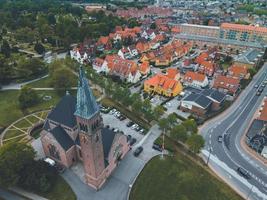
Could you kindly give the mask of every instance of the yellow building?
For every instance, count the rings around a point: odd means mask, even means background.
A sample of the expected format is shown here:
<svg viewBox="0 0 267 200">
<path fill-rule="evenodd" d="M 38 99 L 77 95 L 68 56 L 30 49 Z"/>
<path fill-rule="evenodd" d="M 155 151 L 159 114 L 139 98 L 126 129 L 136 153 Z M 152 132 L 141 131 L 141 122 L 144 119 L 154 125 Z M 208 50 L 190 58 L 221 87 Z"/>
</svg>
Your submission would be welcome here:
<svg viewBox="0 0 267 200">
<path fill-rule="evenodd" d="M 172 79 L 165 75 L 161 74 L 158 74 L 149 79 L 144 82 L 144 91 L 148 93 L 155 93 L 169 97 L 177 96 L 177 95 L 181 93 L 183 89 L 182 85 L 179 81 Z"/>
</svg>

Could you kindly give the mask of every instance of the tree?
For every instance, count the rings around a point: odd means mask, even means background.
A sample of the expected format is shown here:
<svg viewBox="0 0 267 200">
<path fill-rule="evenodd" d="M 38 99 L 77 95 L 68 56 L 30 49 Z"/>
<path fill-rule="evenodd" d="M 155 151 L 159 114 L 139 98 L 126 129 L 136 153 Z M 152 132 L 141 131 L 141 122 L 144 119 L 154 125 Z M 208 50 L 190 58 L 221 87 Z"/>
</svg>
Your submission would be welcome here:
<svg viewBox="0 0 267 200">
<path fill-rule="evenodd" d="M 187 143 L 189 147 L 194 153 L 198 153 L 200 150 L 200 149 L 204 147 L 205 142 L 202 136 L 197 134 L 192 134 L 194 135 L 191 135 L 188 139 L 186 143 Z"/>
<path fill-rule="evenodd" d="M 170 132 L 171 138 L 178 141 L 184 142 L 186 141 L 188 137 L 187 135 L 187 131 L 185 127 L 181 124 L 180 125 L 176 125 Z"/>
<path fill-rule="evenodd" d="M 75 86 L 76 81 L 74 75 L 70 69 L 65 67 L 62 68 L 56 69 L 52 75 L 51 85 L 52 85 L 59 94 L 61 95 L 66 92 L 65 91 L 70 89 L 74 84 Z"/>
<path fill-rule="evenodd" d="M 9 82 L 11 79 L 13 74 L 13 70 L 11 65 L 9 65 L 9 59 L 7 59 L 3 56 L 5 55 L 0 54 L 0 84 L 4 84 Z"/>
<path fill-rule="evenodd" d="M 184 121 L 183 124 L 183 125 L 186 129 L 188 131 L 192 133 L 197 133 L 198 127 L 197 129 L 197 125 L 194 119 L 188 119 Z"/>
<path fill-rule="evenodd" d="M 11 53 L 11 49 L 9 44 L 7 40 L 3 40 L 1 47 L 1 53 L 4 54 L 6 58 L 10 57 Z"/>
<path fill-rule="evenodd" d="M 167 118 L 163 118 L 159 120 L 158 124 L 161 130 L 164 131 L 165 130 L 166 131 L 169 127 L 169 123 Z"/>
<path fill-rule="evenodd" d="M 24 86 L 20 91 L 19 99 L 18 97 L 20 107 L 23 109 L 27 108 L 36 104 L 39 102 L 39 98 L 38 95 L 35 90 L 34 90 L 28 86 Z"/>
<path fill-rule="evenodd" d="M 150 26 L 150 29 L 156 29 L 157 27 L 158 26 L 154 23 L 153 22 Z"/>
<path fill-rule="evenodd" d="M 37 58 L 32 58 L 20 57 L 20 58 L 17 62 L 17 67 L 16 74 L 18 78 L 27 79 L 31 78 L 29 77 L 34 77 L 39 76 L 45 72 L 46 72 L 47 69 L 45 64 L 41 59 Z"/>
<path fill-rule="evenodd" d="M 29 163 L 33 161 L 35 154 L 35 153 L 32 147 L 24 143 L 10 143 L 3 145 L 0 149 L 0 185 L 6 187 L 15 186 L 18 182 L 20 178 L 20 173 L 24 166 Z"/>
<path fill-rule="evenodd" d="M 36 43 L 34 47 L 34 49 L 38 54 L 42 54 L 45 53 L 45 49 L 43 45 L 40 43 Z"/>
<path fill-rule="evenodd" d="M 257 72 L 258 71 L 254 68 L 249 68 L 248 71 L 251 77 L 253 77 Z"/>
<path fill-rule="evenodd" d="M 177 124 L 177 118 L 175 113 L 171 113 L 173 114 L 169 114 L 167 118 L 169 125 L 170 128 Z"/>
<path fill-rule="evenodd" d="M 154 109 L 154 111 L 153 111 L 155 119 L 159 119 L 164 113 L 164 107 L 161 105 L 157 105 Z"/>
</svg>

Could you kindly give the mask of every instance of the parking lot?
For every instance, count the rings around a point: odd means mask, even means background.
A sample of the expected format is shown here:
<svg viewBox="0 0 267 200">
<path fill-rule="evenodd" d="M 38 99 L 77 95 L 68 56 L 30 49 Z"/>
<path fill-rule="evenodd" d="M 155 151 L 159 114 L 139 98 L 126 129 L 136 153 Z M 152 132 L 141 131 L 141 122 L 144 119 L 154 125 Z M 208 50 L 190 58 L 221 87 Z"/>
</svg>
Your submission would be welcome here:
<svg viewBox="0 0 267 200">
<path fill-rule="evenodd" d="M 115 131 L 121 131 L 126 135 L 131 135 L 131 137 L 136 139 L 136 141 L 134 145 L 133 146 L 137 144 L 140 140 L 141 141 L 144 136 L 144 135 L 139 132 L 141 131 L 137 131 L 132 128 L 134 127 L 127 127 L 127 124 L 132 120 L 130 120 L 127 118 L 123 120 L 118 119 L 115 115 L 116 114 L 106 113 L 108 114 L 102 113 L 102 115 L 105 127 L 106 125 L 110 126 L 111 130 L 113 127 Z"/>
</svg>

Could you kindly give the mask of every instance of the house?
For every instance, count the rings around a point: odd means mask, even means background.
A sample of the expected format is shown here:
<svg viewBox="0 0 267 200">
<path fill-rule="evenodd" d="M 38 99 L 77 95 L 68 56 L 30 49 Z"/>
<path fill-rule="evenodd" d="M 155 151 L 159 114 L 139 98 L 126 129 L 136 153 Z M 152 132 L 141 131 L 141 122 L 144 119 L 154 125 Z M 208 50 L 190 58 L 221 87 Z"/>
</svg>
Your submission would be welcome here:
<svg viewBox="0 0 267 200">
<path fill-rule="evenodd" d="M 74 48 L 74 49 L 70 51 L 70 55 L 71 59 L 73 59 L 77 61 L 78 63 L 83 64 L 88 60 L 88 56 L 86 52 L 82 53 L 81 52 L 79 48 Z"/>
<path fill-rule="evenodd" d="M 201 91 L 201 94 L 205 96 L 211 100 L 212 101 L 212 105 L 211 110 L 219 110 L 222 106 L 225 101 L 226 97 L 226 95 L 222 92 L 219 91 L 215 89 L 205 89 Z"/>
<path fill-rule="evenodd" d="M 128 46 L 128 48 L 126 49 L 128 49 L 131 56 L 131 57 L 135 57 L 139 54 L 137 49 L 135 45 L 130 45 L 132 46 Z"/>
<path fill-rule="evenodd" d="M 135 83 L 141 78 L 141 73 L 140 73 L 137 65 L 134 61 L 130 60 L 123 59 L 120 57 L 116 55 L 107 55 L 103 64 L 102 67 L 103 72 L 110 75 L 119 77 L 120 79 L 128 82 Z"/>
<path fill-rule="evenodd" d="M 258 65 L 258 64 L 261 60 L 264 54 L 265 53 L 255 49 L 249 49 L 234 57 L 234 65 L 239 66 L 244 66 L 248 68 L 254 67 Z"/>
<path fill-rule="evenodd" d="M 236 96 L 240 89 L 240 83 L 239 79 L 236 79 L 234 78 L 221 75 L 220 75 L 216 77 L 214 81 L 213 88 L 217 89 L 222 92 L 226 93 L 233 96 Z"/>
<path fill-rule="evenodd" d="M 199 70 L 200 72 L 205 74 L 210 77 L 213 76 L 215 69 L 215 64 L 211 61 L 205 61 L 201 62 L 201 63 L 199 67 Z"/>
<path fill-rule="evenodd" d="M 177 96 L 182 90 L 183 89 L 181 84 L 179 81 L 172 79 L 171 80 L 168 76 L 161 74 L 156 74 L 156 75 L 149 79 L 144 81 L 144 91 L 148 93 L 155 93 L 169 97 Z"/>
<path fill-rule="evenodd" d="M 102 72 L 103 71 L 105 70 L 102 68 L 104 61 L 104 60 L 100 58 L 96 58 L 93 62 L 92 65 L 93 69 L 98 73 Z"/>
<path fill-rule="evenodd" d="M 248 71 L 247 67 L 243 66 L 239 66 L 233 65 L 232 66 L 228 68 L 228 75 L 234 78 L 241 79 L 249 79 L 250 75 Z"/>
<path fill-rule="evenodd" d="M 180 74 L 178 69 L 176 68 L 168 68 L 166 72 L 166 76 L 170 78 L 170 79 L 179 80 L 180 78 Z"/>
<path fill-rule="evenodd" d="M 203 52 L 195 59 L 195 63 L 199 64 L 200 66 L 201 64 L 201 63 L 208 60 L 209 56 L 210 55 L 206 52 Z"/>
<path fill-rule="evenodd" d="M 140 64 L 139 68 L 139 72 L 140 70 L 141 75 L 145 76 L 149 74 L 150 72 L 150 67 L 149 62 L 145 61 L 144 62 Z"/>
<path fill-rule="evenodd" d="M 100 51 L 109 50 L 111 47 L 110 41 L 108 36 L 104 37 L 105 36 L 101 36 L 98 40 L 96 44 L 97 44 L 97 50 Z"/>
<path fill-rule="evenodd" d="M 192 93 L 189 95 L 181 100 L 180 109 L 185 112 L 189 112 L 201 117 L 205 117 L 206 114 L 211 110 L 212 104 L 212 100 L 201 94 L 193 93 Z"/>
<path fill-rule="evenodd" d="M 145 30 L 141 33 L 141 37 L 142 37 L 148 40 L 149 38 L 149 40 L 153 40 L 156 36 L 156 34 L 154 30 L 152 29 L 147 29 L 149 30 Z"/>
<path fill-rule="evenodd" d="M 128 51 L 128 48 L 122 47 L 118 52 L 118 56 L 119 56 L 123 59 L 128 59 L 132 58 L 132 54 L 131 56 L 129 49 Z"/>
<path fill-rule="evenodd" d="M 101 188 L 120 161 L 130 149 L 126 135 L 120 133 L 116 133 L 110 129 L 104 127 L 103 120 L 101 116 L 99 107 L 93 94 L 89 86 L 88 81 L 85 77 L 84 69 L 80 68 L 79 77 L 79 83 L 76 98 L 67 93 L 56 106 L 56 107 L 51 110 L 44 123 L 43 129 L 41 132 L 41 141 L 45 156 L 51 158 L 62 165 L 68 168 L 78 163 L 82 163 L 83 167 L 80 173 L 84 174 L 83 181 L 91 187 L 97 190 Z"/>
<path fill-rule="evenodd" d="M 267 123 L 267 99 L 266 97 L 263 101 L 263 102 L 261 106 L 260 112 L 260 116 L 257 118 L 260 120 L 266 121 Z"/>
<path fill-rule="evenodd" d="M 197 72 L 187 71 L 183 78 L 183 84 L 186 86 L 188 86 L 196 88 L 203 88 L 209 85 L 209 82 L 207 76 L 204 74 L 199 73 Z"/>
<path fill-rule="evenodd" d="M 171 55 L 162 55 L 160 56 L 155 58 L 155 66 L 158 67 L 166 67 L 170 66 L 172 59 Z"/>
<path fill-rule="evenodd" d="M 139 42 L 136 44 L 136 48 L 139 54 L 146 52 L 149 50 L 150 50 L 151 47 L 150 47 L 149 43 L 143 42 Z"/>
</svg>

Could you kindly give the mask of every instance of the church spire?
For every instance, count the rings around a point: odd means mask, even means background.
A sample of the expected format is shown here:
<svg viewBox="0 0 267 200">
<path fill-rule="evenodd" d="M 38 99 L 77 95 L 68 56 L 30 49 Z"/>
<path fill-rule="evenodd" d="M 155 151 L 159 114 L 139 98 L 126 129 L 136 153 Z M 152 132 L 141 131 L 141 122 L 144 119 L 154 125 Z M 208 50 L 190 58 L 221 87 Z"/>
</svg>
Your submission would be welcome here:
<svg viewBox="0 0 267 200">
<path fill-rule="evenodd" d="M 86 77 L 85 76 L 84 70 L 82 66 L 80 66 L 79 74 L 79 78 L 77 94 L 77 101 L 75 115 L 80 117 L 82 118 L 89 119 L 93 116 L 98 112 L 99 112 L 99 108 L 96 102 L 96 100 L 93 94 L 91 89 L 90 89 L 88 81 Z"/>
</svg>

